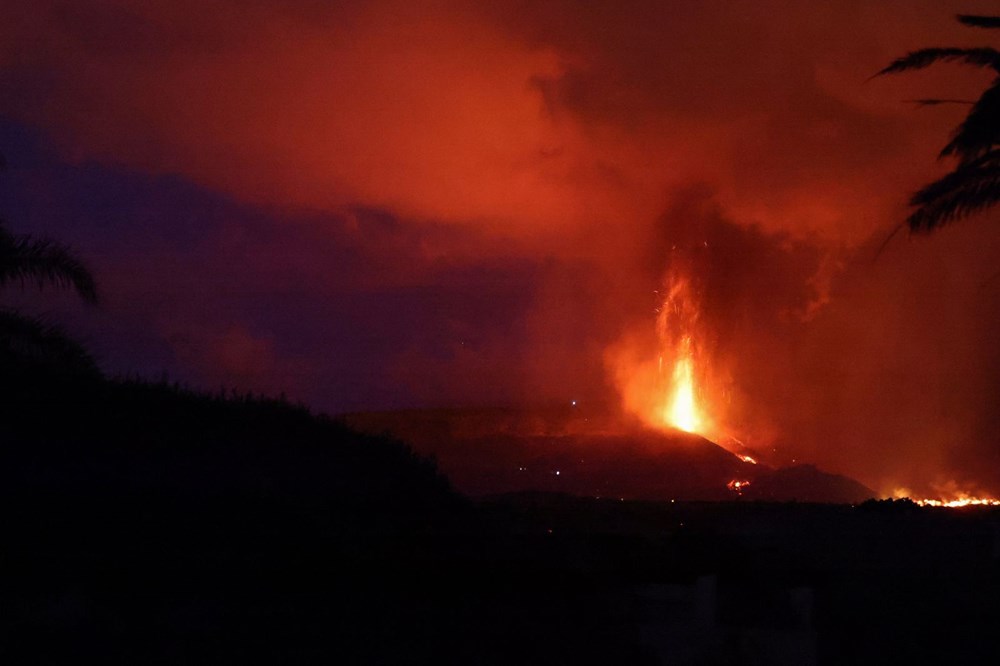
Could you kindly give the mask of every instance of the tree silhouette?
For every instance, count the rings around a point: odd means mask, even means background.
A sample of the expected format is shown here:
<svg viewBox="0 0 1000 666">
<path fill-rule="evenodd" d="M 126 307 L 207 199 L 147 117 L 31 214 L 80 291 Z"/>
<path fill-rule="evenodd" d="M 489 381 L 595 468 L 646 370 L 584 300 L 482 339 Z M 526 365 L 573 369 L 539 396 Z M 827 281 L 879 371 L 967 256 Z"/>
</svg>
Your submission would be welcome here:
<svg viewBox="0 0 1000 666">
<path fill-rule="evenodd" d="M 40 288 L 50 285 L 72 288 L 86 303 L 97 304 L 98 297 L 96 283 L 92 275 L 80 260 L 65 246 L 49 239 L 13 234 L 0 224 L 0 287 L 18 283 L 23 287 L 32 282 Z M 97 367 L 86 351 L 57 327 L 9 308 L 0 307 L 0 353 L 9 360 L 53 366 L 69 372 L 95 372 Z"/>
<path fill-rule="evenodd" d="M 59 327 L 9 308 L 0 308 L 0 366 L 5 366 L 8 373 L 15 366 L 32 373 L 44 368 L 61 374 L 82 375 L 92 375 L 98 372 L 97 366 L 90 354 Z"/>
<path fill-rule="evenodd" d="M 97 290 L 95 280 L 86 268 L 71 252 L 67 247 L 48 239 L 38 239 L 28 235 L 16 235 L 9 232 L 0 223 L 0 287 L 15 282 L 20 282 L 22 286 L 28 282 L 34 282 L 41 288 L 48 284 L 73 288 L 86 303 L 97 304 Z"/>
<path fill-rule="evenodd" d="M 984 48 L 928 48 L 915 51 L 897 59 L 876 74 L 878 76 L 922 69 L 938 62 L 952 62 L 993 70 L 998 75 L 977 100 L 931 99 L 913 100 L 921 106 L 952 103 L 969 104 L 971 108 L 965 119 L 953 132 L 950 140 L 940 152 L 939 158 L 954 158 L 958 163 L 951 172 L 914 193 L 909 202 L 914 209 L 906 221 L 912 232 L 926 232 L 981 211 L 1000 203 L 1000 118 L 1000 50 Z M 966 26 L 1000 30 L 1000 16 L 957 15 L 957 20 Z"/>
</svg>

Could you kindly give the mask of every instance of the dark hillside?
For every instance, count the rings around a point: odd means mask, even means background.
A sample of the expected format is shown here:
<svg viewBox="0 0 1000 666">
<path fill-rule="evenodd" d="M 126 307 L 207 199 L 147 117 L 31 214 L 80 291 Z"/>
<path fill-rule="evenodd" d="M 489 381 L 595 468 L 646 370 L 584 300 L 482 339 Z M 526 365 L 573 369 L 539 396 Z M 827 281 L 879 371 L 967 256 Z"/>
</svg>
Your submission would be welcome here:
<svg viewBox="0 0 1000 666">
<path fill-rule="evenodd" d="M 207 396 L 160 384 L 105 380 L 91 372 L 68 373 L 57 367 L 8 359 L 0 376 L 0 414 L 4 430 L 0 452 L 0 493 L 4 506 L 2 595 L 7 619 L 0 628 L 0 660 L 9 663 L 66 663 L 96 659 L 108 663 L 546 663 L 559 653 L 577 663 L 603 663 L 637 648 L 626 623 L 613 615 L 604 586 L 590 586 L 549 558 L 510 556 L 525 545 L 497 547 L 507 530 L 494 521 L 480 521 L 478 509 L 453 492 L 433 464 L 395 440 L 362 434 L 282 401 L 239 395 Z M 573 637 L 586 626 L 585 640 Z"/>
<path fill-rule="evenodd" d="M 506 409 L 449 409 L 343 414 L 344 422 L 365 433 L 388 433 L 403 440 L 421 454 L 433 456 L 458 491 L 472 497 L 531 491 L 563 493 L 586 497 L 662 501 L 725 501 L 742 499 L 839 503 L 858 503 L 875 496 L 875 492 L 852 479 L 805 466 L 775 469 L 765 464 L 751 464 L 717 444 L 698 435 L 684 432 L 652 430 L 603 409 L 581 406 Z"/>
</svg>

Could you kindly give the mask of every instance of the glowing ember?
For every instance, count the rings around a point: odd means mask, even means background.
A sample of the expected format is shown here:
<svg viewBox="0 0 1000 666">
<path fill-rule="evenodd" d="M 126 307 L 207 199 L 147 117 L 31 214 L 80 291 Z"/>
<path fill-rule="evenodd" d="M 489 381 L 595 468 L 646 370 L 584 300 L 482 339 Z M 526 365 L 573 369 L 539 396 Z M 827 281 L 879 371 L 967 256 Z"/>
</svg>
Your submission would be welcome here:
<svg viewBox="0 0 1000 666">
<path fill-rule="evenodd" d="M 758 464 L 756 460 L 751 456 L 746 455 L 736 454 L 739 459 L 745 463 L 754 464 L 754 465 Z"/>
<path fill-rule="evenodd" d="M 741 495 L 744 489 L 751 485 L 751 482 L 748 480 L 741 480 L 733 479 L 726 484 L 726 486 L 729 490 L 734 492 Z"/>
</svg>

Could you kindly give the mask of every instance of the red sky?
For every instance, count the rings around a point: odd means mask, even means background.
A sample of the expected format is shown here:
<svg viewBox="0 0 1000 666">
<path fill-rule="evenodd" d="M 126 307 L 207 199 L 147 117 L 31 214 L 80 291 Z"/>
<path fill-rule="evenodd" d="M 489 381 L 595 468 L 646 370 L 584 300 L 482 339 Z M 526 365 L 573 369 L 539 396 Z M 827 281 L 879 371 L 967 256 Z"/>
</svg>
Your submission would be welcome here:
<svg viewBox="0 0 1000 666">
<path fill-rule="evenodd" d="M 674 254 L 709 240 L 712 251 L 697 262 L 719 359 L 733 378 L 737 414 L 784 455 L 853 475 L 880 490 L 955 482 L 1000 493 L 998 304 L 1000 237 L 990 214 L 927 238 L 897 237 L 876 261 L 875 250 L 905 215 L 907 194 L 948 167 L 933 160 L 962 108 L 915 109 L 906 98 L 973 96 L 988 79 L 954 65 L 892 79 L 866 79 L 896 56 L 921 46 L 990 44 L 996 34 L 959 26 L 952 15 L 995 10 L 986 2 L 507 2 L 490 9 L 477 2 L 87 2 L 39 0 L 0 7 L 0 104 L 9 163 L 2 210 L 15 230 L 53 233 L 77 244 L 106 287 L 106 306 L 83 323 L 109 370 L 164 371 L 201 385 L 232 384 L 288 393 L 329 410 L 435 404 L 614 399 L 603 356 L 615 342 L 652 324 L 653 293 Z"/>
</svg>

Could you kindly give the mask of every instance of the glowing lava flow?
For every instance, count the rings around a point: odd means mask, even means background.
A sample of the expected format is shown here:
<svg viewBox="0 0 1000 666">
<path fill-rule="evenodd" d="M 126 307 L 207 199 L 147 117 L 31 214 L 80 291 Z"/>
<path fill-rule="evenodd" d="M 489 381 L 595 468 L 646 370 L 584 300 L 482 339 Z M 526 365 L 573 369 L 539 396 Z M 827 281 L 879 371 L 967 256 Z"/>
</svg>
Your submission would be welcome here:
<svg viewBox="0 0 1000 666">
<path fill-rule="evenodd" d="M 898 488 L 891 494 L 895 499 L 908 500 L 920 506 L 939 508 L 958 508 L 972 506 L 989 506 L 993 507 L 1000 506 L 1000 499 L 986 496 L 976 496 L 964 491 L 954 489 L 955 483 L 945 484 L 952 487 L 944 491 L 938 499 L 919 499 L 912 497 L 910 491 L 905 488 Z M 952 499 L 944 499 L 944 496 L 950 496 Z"/>
<path fill-rule="evenodd" d="M 921 506 L 935 507 L 940 508 L 957 508 L 969 506 L 1000 506 L 1000 500 L 991 498 L 962 497 L 962 498 L 950 500 L 918 499 L 912 501 Z"/>
<path fill-rule="evenodd" d="M 743 480 L 733 479 L 727 483 L 726 487 L 731 491 L 737 493 L 735 494 L 741 495 L 744 489 L 751 485 L 751 481 L 747 480 Z"/>
</svg>

